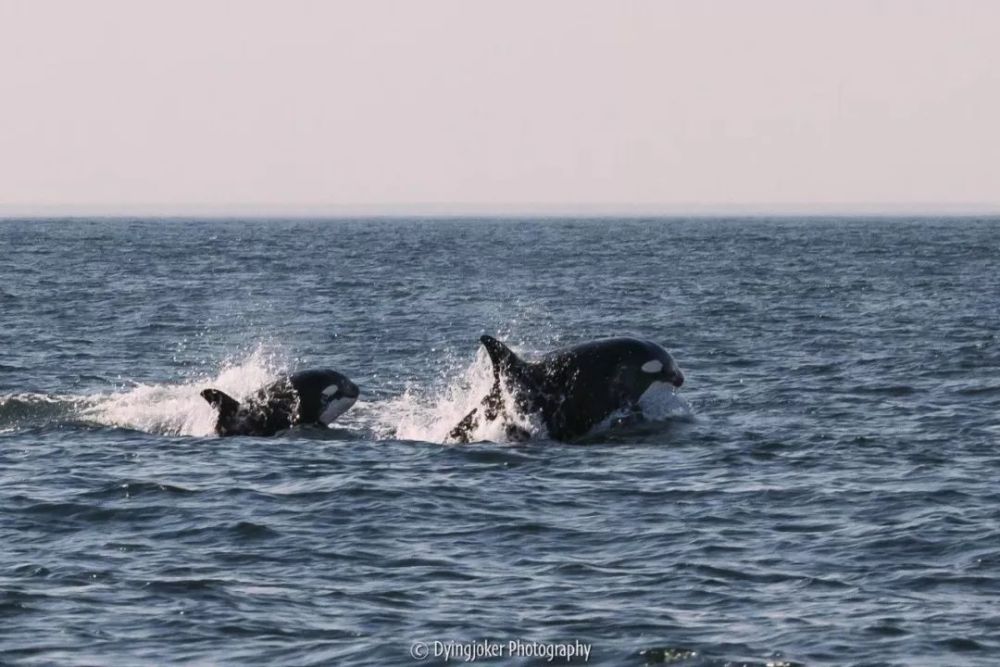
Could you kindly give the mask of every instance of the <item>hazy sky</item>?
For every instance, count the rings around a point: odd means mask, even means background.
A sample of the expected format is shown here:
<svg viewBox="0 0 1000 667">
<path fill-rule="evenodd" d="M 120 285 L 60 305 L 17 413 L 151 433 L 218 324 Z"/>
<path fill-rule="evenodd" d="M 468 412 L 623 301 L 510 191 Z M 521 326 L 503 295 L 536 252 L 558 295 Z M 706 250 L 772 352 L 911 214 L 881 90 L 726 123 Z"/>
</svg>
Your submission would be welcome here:
<svg viewBox="0 0 1000 667">
<path fill-rule="evenodd" d="M 443 212 L 499 207 L 504 210 L 616 208 L 658 210 L 848 208 L 859 206 L 1000 208 L 1000 0 L 756 0 L 752 1 L 436 0 L 278 1 L 222 0 L 0 0 L 0 212 L 88 211 L 337 211 L 363 205 L 391 211 L 431 207 Z"/>
</svg>

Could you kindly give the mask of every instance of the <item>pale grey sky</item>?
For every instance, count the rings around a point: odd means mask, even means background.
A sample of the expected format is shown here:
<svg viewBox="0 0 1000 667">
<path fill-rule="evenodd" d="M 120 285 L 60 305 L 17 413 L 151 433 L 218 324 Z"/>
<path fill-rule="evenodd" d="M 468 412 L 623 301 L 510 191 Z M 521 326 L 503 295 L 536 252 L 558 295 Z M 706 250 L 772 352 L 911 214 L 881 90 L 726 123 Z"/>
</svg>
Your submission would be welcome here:
<svg viewBox="0 0 1000 667">
<path fill-rule="evenodd" d="M 974 0 L 606 0 L 281 0 L 0 0 L 0 213 L 91 212 L 200 212 L 479 211 L 640 210 L 672 212 L 726 210 L 1000 209 L 1000 1 Z"/>
</svg>

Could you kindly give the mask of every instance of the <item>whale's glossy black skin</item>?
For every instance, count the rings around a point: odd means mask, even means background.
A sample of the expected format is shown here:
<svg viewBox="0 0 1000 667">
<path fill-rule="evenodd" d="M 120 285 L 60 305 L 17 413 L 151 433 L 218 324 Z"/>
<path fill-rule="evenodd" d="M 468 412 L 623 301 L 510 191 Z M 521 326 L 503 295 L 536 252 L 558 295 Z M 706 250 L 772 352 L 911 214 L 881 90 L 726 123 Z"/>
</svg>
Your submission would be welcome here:
<svg viewBox="0 0 1000 667">
<path fill-rule="evenodd" d="M 488 335 L 480 339 L 490 356 L 495 378 L 491 392 L 449 433 L 449 440 L 467 443 L 482 420 L 488 422 L 504 418 L 505 408 L 501 382 L 507 384 L 520 412 L 539 414 L 551 438 L 565 441 L 578 439 L 615 412 L 638 410 L 638 400 L 655 381 L 681 387 L 685 378 L 671 355 L 661 346 L 653 342 L 627 337 L 602 339 L 549 352 L 536 362 L 523 361 L 504 344 Z M 526 435 L 508 425 L 508 436 L 515 437 Z"/>
<path fill-rule="evenodd" d="M 242 435 L 269 436 L 299 424 L 329 424 L 353 405 L 359 395 L 358 387 L 345 376 L 333 370 L 324 369 L 303 371 L 282 378 L 258 391 L 242 404 L 221 391 L 214 389 L 204 389 L 201 394 L 218 412 L 215 432 L 221 436 Z"/>
</svg>

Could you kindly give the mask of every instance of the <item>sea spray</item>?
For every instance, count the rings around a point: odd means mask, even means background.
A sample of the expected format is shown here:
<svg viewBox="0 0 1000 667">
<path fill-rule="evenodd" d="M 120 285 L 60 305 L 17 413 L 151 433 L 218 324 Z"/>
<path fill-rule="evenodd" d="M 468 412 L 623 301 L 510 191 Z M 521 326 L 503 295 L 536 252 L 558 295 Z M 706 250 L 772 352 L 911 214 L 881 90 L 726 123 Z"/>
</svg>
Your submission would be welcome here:
<svg viewBox="0 0 1000 667">
<path fill-rule="evenodd" d="M 200 395 L 200 391 L 207 387 L 217 388 L 239 400 L 245 398 L 261 387 L 271 382 L 287 370 L 287 364 L 280 353 L 259 346 L 242 359 L 227 361 L 217 374 L 178 384 L 140 384 L 122 392 L 91 397 L 91 404 L 80 411 L 80 418 L 97 424 L 132 429 L 156 434 L 202 436 L 213 435 L 216 413 Z"/>
<path fill-rule="evenodd" d="M 474 360 L 464 368 L 457 367 L 451 376 L 430 387 L 409 387 L 399 396 L 367 407 L 374 424 L 375 437 L 436 442 L 445 442 L 451 430 L 472 410 L 478 407 L 493 385 L 494 377 L 491 363 L 484 349 L 480 347 Z M 502 442 L 509 440 L 502 419 L 487 423 L 481 423 L 472 434 L 472 440 Z M 532 434 L 540 433 L 540 426 L 532 416 L 519 414 L 509 408 L 506 417 L 508 421 Z M 504 405 L 513 406 L 514 402 L 504 386 Z"/>
</svg>

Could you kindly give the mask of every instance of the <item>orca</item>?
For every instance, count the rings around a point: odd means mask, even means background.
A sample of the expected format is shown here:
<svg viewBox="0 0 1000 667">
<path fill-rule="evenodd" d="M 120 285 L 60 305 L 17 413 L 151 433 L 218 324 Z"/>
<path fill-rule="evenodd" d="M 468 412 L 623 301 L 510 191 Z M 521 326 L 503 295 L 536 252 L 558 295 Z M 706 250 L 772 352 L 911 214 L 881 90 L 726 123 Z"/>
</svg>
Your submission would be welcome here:
<svg viewBox="0 0 1000 667">
<path fill-rule="evenodd" d="M 218 436 L 246 435 L 259 436 L 269 436 L 298 424 L 320 424 L 328 426 L 355 403 L 359 395 L 359 388 L 345 376 L 328 368 L 303 371 L 284 377 L 262 388 L 242 403 L 221 391 L 213 388 L 205 389 L 199 393 L 218 413 L 214 430 Z"/>
<path fill-rule="evenodd" d="M 684 376 L 671 355 L 661 346 L 653 342 L 627 337 L 601 339 L 553 351 L 534 362 L 522 360 L 503 343 L 492 337 L 483 335 L 480 339 L 492 363 L 494 382 L 488 395 L 451 430 L 448 440 L 467 443 L 480 424 L 502 420 L 507 436 L 519 440 L 527 439 L 529 434 L 509 421 L 510 407 L 505 404 L 503 387 L 507 387 L 517 413 L 540 416 L 551 438 L 562 441 L 572 441 L 585 435 L 595 426 L 616 413 L 641 419 L 640 397 L 655 383 L 666 383 L 678 389 L 684 383 Z"/>
</svg>

